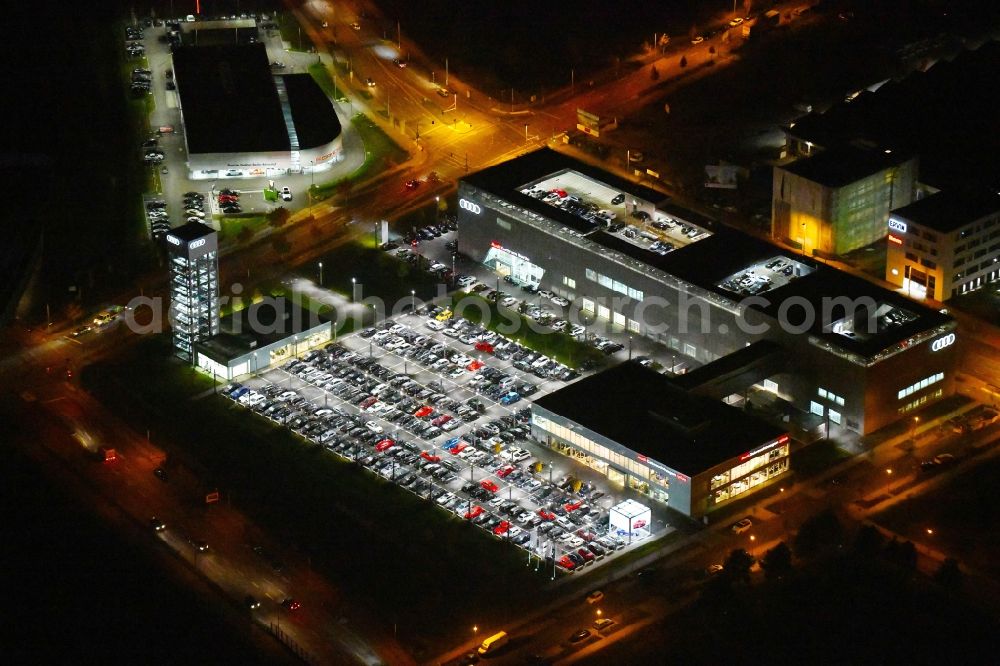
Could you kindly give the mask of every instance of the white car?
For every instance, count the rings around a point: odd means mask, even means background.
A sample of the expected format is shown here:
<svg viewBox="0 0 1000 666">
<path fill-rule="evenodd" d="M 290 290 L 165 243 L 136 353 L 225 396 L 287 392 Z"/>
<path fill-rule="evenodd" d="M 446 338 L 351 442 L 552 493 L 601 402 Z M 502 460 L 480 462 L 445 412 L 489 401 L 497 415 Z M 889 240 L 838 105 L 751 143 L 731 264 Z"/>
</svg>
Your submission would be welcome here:
<svg viewBox="0 0 1000 666">
<path fill-rule="evenodd" d="M 501 301 L 501 304 L 505 307 L 510 308 L 517 304 L 517 299 L 511 296 L 508 296 Z"/>
<path fill-rule="evenodd" d="M 555 295 L 550 291 L 546 290 L 541 290 L 536 293 L 540 296 L 540 297 L 548 299 L 552 299 Z"/>
<path fill-rule="evenodd" d="M 426 322 L 426 326 L 430 329 L 434 331 L 439 331 L 443 330 L 446 326 L 445 322 L 438 321 L 434 319 L 431 319 Z"/>
<path fill-rule="evenodd" d="M 374 421 L 369 421 L 365 423 L 365 427 L 370 431 L 374 433 L 378 434 L 382 433 L 384 429 L 379 424 Z"/>
<path fill-rule="evenodd" d="M 568 332 L 571 335 L 575 337 L 582 335 L 586 332 L 586 328 L 582 325 L 576 324 L 571 327 Z"/>
<path fill-rule="evenodd" d="M 476 282 L 476 278 L 473 276 L 467 275 L 461 277 L 457 280 L 457 284 L 462 287 L 467 287 L 472 285 Z"/>
<path fill-rule="evenodd" d="M 562 307 L 566 307 L 570 305 L 570 302 L 566 299 L 560 296 L 554 296 L 549 299 L 554 303 Z"/>
<path fill-rule="evenodd" d="M 523 449 L 519 449 L 511 455 L 511 460 L 516 463 L 524 460 L 531 457 L 531 453 Z"/>
<path fill-rule="evenodd" d="M 293 197 L 289 187 L 283 187 L 280 192 L 280 196 L 283 201 L 291 201 Z"/>
</svg>

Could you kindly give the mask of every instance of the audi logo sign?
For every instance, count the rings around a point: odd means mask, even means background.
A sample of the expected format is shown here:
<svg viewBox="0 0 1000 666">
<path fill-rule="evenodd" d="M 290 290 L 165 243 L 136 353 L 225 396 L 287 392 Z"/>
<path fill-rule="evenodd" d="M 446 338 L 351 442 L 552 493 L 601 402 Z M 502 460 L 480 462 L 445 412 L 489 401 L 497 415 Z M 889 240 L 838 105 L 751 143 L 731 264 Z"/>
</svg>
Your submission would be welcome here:
<svg viewBox="0 0 1000 666">
<path fill-rule="evenodd" d="M 206 244 L 206 238 L 202 238 L 191 242 L 188 249 L 194 249 L 202 246 Z"/>
<path fill-rule="evenodd" d="M 482 212 L 481 207 L 477 204 L 464 199 L 459 199 L 459 207 L 466 210 L 478 215 Z"/>
<path fill-rule="evenodd" d="M 170 243 L 177 246 L 181 245 L 181 241 L 177 237 L 168 234 L 165 239 Z"/>
<path fill-rule="evenodd" d="M 956 339 L 955 333 L 950 333 L 933 341 L 931 345 L 931 349 L 934 353 L 952 345 Z"/>
</svg>

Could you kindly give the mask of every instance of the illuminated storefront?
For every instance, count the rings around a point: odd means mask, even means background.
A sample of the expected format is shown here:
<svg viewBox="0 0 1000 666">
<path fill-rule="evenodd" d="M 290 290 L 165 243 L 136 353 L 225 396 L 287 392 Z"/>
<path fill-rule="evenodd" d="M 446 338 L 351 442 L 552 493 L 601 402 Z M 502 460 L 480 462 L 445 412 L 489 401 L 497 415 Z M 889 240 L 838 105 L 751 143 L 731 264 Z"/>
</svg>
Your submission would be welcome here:
<svg viewBox="0 0 1000 666">
<path fill-rule="evenodd" d="M 725 403 L 686 393 L 665 376 L 633 363 L 625 363 L 541 397 L 532 404 L 531 435 L 539 442 L 606 475 L 610 481 L 697 519 L 727 502 L 761 488 L 789 471 L 789 436 L 781 430 Z"/>
</svg>

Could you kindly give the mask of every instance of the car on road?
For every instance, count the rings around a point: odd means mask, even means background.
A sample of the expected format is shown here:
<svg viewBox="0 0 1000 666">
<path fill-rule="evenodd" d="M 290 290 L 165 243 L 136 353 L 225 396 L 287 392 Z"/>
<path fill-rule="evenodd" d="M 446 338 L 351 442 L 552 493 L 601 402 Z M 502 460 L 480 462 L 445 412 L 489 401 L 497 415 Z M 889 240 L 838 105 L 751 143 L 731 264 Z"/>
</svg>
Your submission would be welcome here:
<svg viewBox="0 0 1000 666">
<path fill-rule="evenodd" d="M 281 606 L 291 611 L 298 611 L 301 607 L 301 603 L 294 599 L 290 597 L 286 597 L 281 601 Z"/>
<path fill-rule="evenodd" d="M 292 201 L 293 197 L 289 187 L 283 187 L 280 192 L 280 196 L 283 201 Z"/>
<path fill-rule="evenodd" d="M 400 58 L 397 58 L 393 60 L 393 64 L 402 69 L 407 67 L 407 62 L 399 59 Z"/>
<path fill-rule="evenodd" d="M 723 565 L 717 563 L 709 565 L 706 569 L 706 573 L 710 575 L 714 575 L 719 573 L 723 571 L 724 569 Z"/>
<path fill-rule="evenodd" d="M 166 527 L 165 523 L 160 519 L 154 516 L 149 519 L 149 523 L 151 527 L 154 531 L 158 532 L 165 531 Z"/>
<path fill-rule="evenodd" d="M 617 623 L 613 620 L 608 618 L 598 618 L 593 624 L 594 628 L 599 631 L 607 629 L 615 625 Z"/>
<path fill-rule="evenodd" d="M 624 202 L 626 198 L 625 194 L 620 193 L 614 197 L 611 201 L 611 205 L 619 205 Z"/>
<path fill-rule="evenodd" d="M 604 593 L 599 590 L 595 590 L 588 595 L 586 599 L 588 603 L 593 604 L 597 603 L 604 599 Z"/>
<path fill-rule="evenodd" d="M 753 524 L 750 518 L 744 518 L 737 522 L 732 525 L 731 529 L 734 533 L 739 534 L 749 531 L 752 528 Z"/>
<path fill-rule="evenodd" d="M 375 87 L 376 85 L 375 81 L 370 77 L 366 78 L 366 85 L 369 87 Z"/>
<path fill-rule="evenodd" d="M 415 190 L 421 185 L 420 181 L 415 179 L 410 179 L 405 182 L 405 188 L 410 191 Z"/>
<path fill-rule="evenodd" d="M 731 27 L 736 27 L 740 25 L 745 21 L 742 17 L 736 17 L 732 19 L 731 19 L 728 24 Z"/>
<path fill-rule="evenodd" d="M 251 595 L 247 595 L 244 600 L 246 607 L 250 610 L 255 610 L 260 609 L 261 605 L 260 601 Z"/>
<path fill-rule="evenodd" d="M 156 467 L 153 472 L 156 477 L 162 481 L 167 482 L 167 474 L 163 467 Z"/>
<path fill-rule="evenodd" d="M 351 28 L 356 31 L 360 31 L 361 30 L 361 26 L 359 22 L 355 21 L 350 24 Z"/>
<path fill-rule="evenodd" d="M 586 629 L 581 629 L 573 634 L 569 639 L 570 643 L 578 643 L 583 641 L 587 639 L 592 635 L 590 630 Z"/>
</svg>

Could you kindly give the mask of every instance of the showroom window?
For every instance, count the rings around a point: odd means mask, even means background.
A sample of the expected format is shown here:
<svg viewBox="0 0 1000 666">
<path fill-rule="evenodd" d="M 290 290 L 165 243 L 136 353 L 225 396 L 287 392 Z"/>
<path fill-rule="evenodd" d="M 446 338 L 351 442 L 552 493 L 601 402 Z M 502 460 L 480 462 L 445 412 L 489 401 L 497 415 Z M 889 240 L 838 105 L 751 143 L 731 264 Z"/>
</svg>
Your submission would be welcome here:
<svg viewBox="0 0 1000 666">
<path fill-rule="evenodd" d="M 683 353 L 688 356 L 692 358 L 696 358 L 697 352 L 697 348 L 693 345 L 689 343 L 684 343 L 683 348 Z"/>
<path fill-rule="evenodd" d="M 565 276 L 561 279 L 563 284 L 571 289 L 575 289 L 576 285 L 575 279 Z"/>
<path fill-rule="evenodd" d="M 628 322 L 628 330 L 635 333 L 640 333 L 640 325 L 637 321 L 629 319 Z"/>
<path fill-rule="evenodd" d="M 620 313 L 616 312 L 613 315 L 613 323 L 618 326 L 625 327 L 626 323 L 626 319 L 624 315 Z"/>
<path fill-rule="evenodd" d="M 586 279 L 596 282 L 597 280 L 597 273 L 593 269 L 587 268 L 585 270 L 585 275 Z"/>
<path fill-rule="evenodd" d="M 588 298 L 582 298 L 582 310 L 589 313 L 593 313 L 595 310 L 595 302 Z"/>
<path fill-rule="evenodd" d="M 823 416 L 824 412 L 824 408 L 822 404 L 814 401 L 810 401 L 810 412 L 816 415 Z"/>
<path fill-rule="evenodd" d="M 829 418 L 834 424 L 841 425 L 841 413 L 834 410 L 830 409 L 828 413 Z"/>
<path fill-rule="evenodd" d="M 611 315 L 609 308 L 603 305 L 598 305 L 597 310 L 597 317 L 604 319 L 609 319 Z"/>
<path fill-rule="evenodd" d="M 629 287 L 628 290 L 628 295 L 629 297 L 638 301 L 642 301 L 644 297 L 643 291 Z"/>
<path fill-rule="evenodd" d="M 899 391 L 898 392 L 898 399 L 902 399 L 930 385 L 943 380 L 944 373 L 936 373 L 936 374 L 926 377 L 920 381 L 913 384 Z"/>
</svg>

